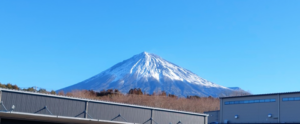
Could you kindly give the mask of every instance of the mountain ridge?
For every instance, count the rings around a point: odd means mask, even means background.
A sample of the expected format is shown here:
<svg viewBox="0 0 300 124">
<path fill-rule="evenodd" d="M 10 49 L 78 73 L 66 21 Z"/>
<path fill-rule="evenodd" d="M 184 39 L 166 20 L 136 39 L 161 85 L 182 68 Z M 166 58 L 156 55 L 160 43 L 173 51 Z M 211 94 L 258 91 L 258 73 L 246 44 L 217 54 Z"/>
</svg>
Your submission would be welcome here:
<svg viewBox="0 0 300 124">
<path fill-rule="evenodd" d="M 141 53 L 136 55 L 115 65 L 100 73 L 88 79 L 60 90 L 67 92 L 77 89 L 82 90 L 93 90 L 98 91 L 108 89 L 117 89 L 124 93 L 128 92 L 130 89 L 137 88 L 141 88 L 145 92 L 150 93 L 164 91 L 169 94 L 173 94 L 179 96 L 190 96 L 194 95 L 201 96 L 210 96 L 217 97 L 234 91 L 235 90 L 219 85 L 218 85 L 200 77 L 192 72 L 164 59 L 157 55 L 144 52 Z"/>
</svg>

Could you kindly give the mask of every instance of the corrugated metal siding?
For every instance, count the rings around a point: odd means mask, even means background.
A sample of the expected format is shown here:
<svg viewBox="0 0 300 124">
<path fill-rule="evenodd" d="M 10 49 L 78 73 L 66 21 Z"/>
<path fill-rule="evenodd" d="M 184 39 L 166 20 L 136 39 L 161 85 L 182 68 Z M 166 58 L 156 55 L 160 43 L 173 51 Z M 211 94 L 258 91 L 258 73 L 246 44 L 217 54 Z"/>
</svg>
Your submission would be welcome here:
<svg viewBox="0 0 300 124">
<path fill-rule="evenodd" d="M 54 115 L 66 116 L 75 117 L 79 117 L 83 118 L 84 116 L 85 107 L 85 103 L 84 101 L 80 101 L 67 99 L 50 97 L 37 95 L 27 94 L 18 93 L 12 92 L 2 91 L 2 100 L 7 109 L 10 110 L 12 105 L 15 105 L 15 110 L 13 111 L 24 112 L 32 113 L 47 114 L 51 114 L 43 108 L 46 106 Z"/>
<path fill-rule="evenodd" d="M 116 118 L 119 114 L 129 122 L 145 124 L 151 124 L 149 120 L 153 115 L 153 120 L 161 124 L 177 124 L 180 120 L 184 124 L 204 124 L 204 116 L 188 114 L 188 113 L 175 112 L 166 110 L 158 110 L 154 108 L 145 107 L 120 104 L 101 102 L 92 101 L 80 99 L 73 99 L 61 97 L 42 95 L 44 94 L 33 94 L 20 92 L 8 91 L 2 90 L 1 98 L 4 104 L 9 111 L 12 105 L 15 105 L 15 111 L 20 112 L 32 113 L 43 114 L 51 114 L 43 108 L 46 106 L 54 115 L 85 118 L 86 101 L 88 104 L 88 108 L 87 112 L 93 119 L 110 120 L 125 122 L 125 120 L 120 117 Z M 2 106 L 0 110 L 3 110 Z M 152 124 L 156 124 L 154 122 Z"/>
<path fill-rule="evenodd" d="M 159 124 L 178 124 L 179 120 L 181 123 L 182 124 L 203 124 L 205 118 L 201 116 L 192 115 L 177 113 L 162 111 L 154 110 L 153 116 L 153 120 L 154 120 Z"/>
<path fill-rule="evenodd" d="M 146 109 L 130 107 L 114 105 L 112 105 L 101 103 L 89 102 L 88 105 L 88 112 L 93 118 L 106 120 L 110 120 L 116 117 L 115 121 L 124 121 L 122 122 L 126 121 L 120 117 L 116 118 L 119 115 L 119 114 L 129 122 L 139 123 L 143 123 L 147 121 L 147 120 L 151 118 L 151 111 L 150 109 Z M 150 124 L 150 122 L 146 123 L 144 124 Z"/>
</svg>

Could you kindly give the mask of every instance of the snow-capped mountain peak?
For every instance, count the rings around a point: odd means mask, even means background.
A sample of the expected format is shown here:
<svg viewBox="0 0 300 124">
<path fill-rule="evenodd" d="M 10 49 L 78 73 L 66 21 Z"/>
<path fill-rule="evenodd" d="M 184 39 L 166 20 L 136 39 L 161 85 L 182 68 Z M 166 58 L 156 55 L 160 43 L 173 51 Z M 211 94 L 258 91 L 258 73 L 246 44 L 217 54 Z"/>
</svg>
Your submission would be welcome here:
<svg viewBox="0 0 300 124">
<path fill-rule="evenodd" d="M 137 79 L 146 78 L 153 78 L 159 81 L 163 78 L 167 78 L 173 81 L 183 81 L 194 84 L 199 84 L 207 86 L 220 86 L 213 83 L 207 81 L 199 77 L 193 73 L 174 64 L 167 61 L 156 55 L 145 52 L 143 52 L 125 61 L 120 66 L 119 64 L 117 68 L 115 67 L 111 68 L 107 73 L 108 73 L 117 77 L 113 80 L 116 81 L 122 79 L 124 76 L 129 74 L 138 76 L 137 77 Z"/>
<path fill-rule="evenodd" d="M 231 91 L 233 90 L 222 86 L 218 85 L 201 78 L 195 74 L 188 70 L 180 67 L 172 63 L 165 60 L 157 55 L 145 52 L 139 54 L 132 57 L 131 58 L 119 63 L 97 75 L 89 79 L 69 87 L 64 88 L 63 90 L 68 91 L 76 89 L 103 90 L 101 89 L 119 89 L 120 91 L 127 92 L 132 88 L 140 88 L 144 91 L 150 93 L 158 91 L 164 91 L 180 96 L 194 95 L 205 96 L 216 96 L 221 94 L 220 90 Z M 207 91 L 213 90 L 211 89 L 215 89 L 216 93 L 207 93 Z"/>
</svg>

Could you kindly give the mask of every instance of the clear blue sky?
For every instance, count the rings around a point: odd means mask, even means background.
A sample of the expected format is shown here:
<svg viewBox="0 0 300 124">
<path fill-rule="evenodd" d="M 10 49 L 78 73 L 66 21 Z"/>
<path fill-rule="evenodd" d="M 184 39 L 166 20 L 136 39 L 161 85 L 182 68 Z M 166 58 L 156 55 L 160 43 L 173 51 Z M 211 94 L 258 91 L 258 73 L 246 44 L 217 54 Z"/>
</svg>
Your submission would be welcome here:
<svg viewBox="0 0 300 124">
<path fill-rule="evenodd" d="M 190 70 L 200 76 L 215 83 L 228 87 L 235 86 L 248 90 L 255 94 L 262 93 L 293 91 L 300 91 L 300 1 L 296 0 L 292 1 L 272 0 L 217 0 L 209 0 L 205 1 L 195 0 L 99 0 L 0 0 L 0 82 L 17 84 L 22 87 L 38 86 L 50 90 L 56 90 L 79 82 L 101 72 L 119 62 L 145 51 L 156 54 L 180 66 Z"/>
</svg>

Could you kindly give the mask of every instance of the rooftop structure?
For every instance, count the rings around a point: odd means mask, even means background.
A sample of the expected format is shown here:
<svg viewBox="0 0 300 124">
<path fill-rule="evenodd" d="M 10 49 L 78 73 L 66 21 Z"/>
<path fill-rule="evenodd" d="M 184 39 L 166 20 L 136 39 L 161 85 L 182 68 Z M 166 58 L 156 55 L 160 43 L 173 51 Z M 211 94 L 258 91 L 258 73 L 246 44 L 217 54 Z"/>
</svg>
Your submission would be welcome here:
<svg viewBox="0 0 300 124">
<path fill-rule="evenodd" d="M 219 118 L 217 122 L 222 123 L 300 123 L 300 117 L 299 119 L 300 109 L 300 93 L 299 91 L 293 92 L 271 93 L 266 94 L 248 95 L 242 96 L 220 97 L 220 112 L 204 112 L 208 114 L 213 113 L 215 114 L 218 113 Z M 215 119 L 208 119 L 210 123 L 213 120 L 215 123 Z"/>
<path fill-rule="evenodd" d="M 0 89 L 1 93 L 0 98 L 1 102 L 2 100 L 0 109 L 1 111 L 0 116 L 3 120 L 10 118 L 16 119 L 35 118 L 35 120 L 45 121 L 49 122 L 49 120 L 53 121 L 57 123 L 61 120 L 68 122 L 88 123 L 90 122 L 104 124 L 131 123 L 154 124 L 165 124 L 163 123 L 172 124 L 182 123 L 187 124 L 203 124 L 207 123 L 207 114 L 194 113 L 190 112 L 181 111 L 166 109 L 143 106 L 119 103 L 102 101 L 96 100 L 79 98 L 62 96 L 58 95 L 44 94 L 39 93 L 4 89 Z M 49 119 L 51 118 L 57 118 L 55 119 Z"/>
</svg>

